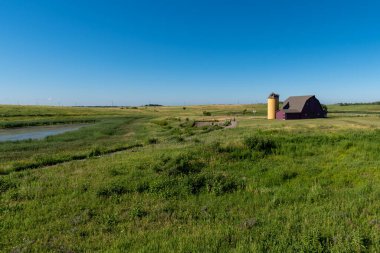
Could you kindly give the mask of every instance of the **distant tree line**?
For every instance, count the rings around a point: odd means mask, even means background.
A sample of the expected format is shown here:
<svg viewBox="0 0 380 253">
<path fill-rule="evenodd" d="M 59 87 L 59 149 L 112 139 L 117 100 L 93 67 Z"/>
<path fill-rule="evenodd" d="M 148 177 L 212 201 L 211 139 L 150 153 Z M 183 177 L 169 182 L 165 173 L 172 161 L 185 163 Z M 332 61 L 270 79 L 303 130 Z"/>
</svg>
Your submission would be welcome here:
<svg viewBox="0 0 380 253">
<path fill-rule="evenodd" d="M 143 106 L 148 107 L 159 107 L 164 105 L 156 104 L 147 104 Z"/>
<path fill-rule="evenodd" d="M 358 105 L 380 105 L 380 101 L 378 101 L 374 102 L 360 103 L 338 103 L 339 106 L 343 106 Z"/>
</svg>

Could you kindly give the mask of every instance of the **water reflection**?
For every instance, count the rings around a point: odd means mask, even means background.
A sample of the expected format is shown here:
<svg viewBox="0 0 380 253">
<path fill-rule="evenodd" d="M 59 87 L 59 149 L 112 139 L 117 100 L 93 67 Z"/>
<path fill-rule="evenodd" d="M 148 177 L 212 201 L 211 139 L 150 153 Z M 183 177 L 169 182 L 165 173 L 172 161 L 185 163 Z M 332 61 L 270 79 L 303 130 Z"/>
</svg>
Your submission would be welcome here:
<svg viewBox="0 0 380 253">
<path fill-rule="evenodd" d="M 14 141 L 30 139 L 42 139 L 46 137 L 63 133 L 76 130 L 89 124 L 71 124 L 69 125 L 63 125 L 43 126 L 29 127 L 13 129 L 0 129 L 0 142 L 9 141 Z"/>
</svg>

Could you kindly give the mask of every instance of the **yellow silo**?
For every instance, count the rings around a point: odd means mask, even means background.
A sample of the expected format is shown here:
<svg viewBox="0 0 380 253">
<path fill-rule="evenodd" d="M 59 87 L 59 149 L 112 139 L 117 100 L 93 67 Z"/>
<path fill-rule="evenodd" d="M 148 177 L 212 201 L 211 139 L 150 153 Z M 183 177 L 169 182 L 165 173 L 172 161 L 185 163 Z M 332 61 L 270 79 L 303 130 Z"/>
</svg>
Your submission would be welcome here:
<svg viewBox="0 0 380 253">
<path fill-rule="evenodd" d="M 274 93 L 271 93 L 268 98 L 268 111 L 267 118 L 270 120 L 276 119 L 276 111 L 279 110 L 279 95 Z"/>
</svg>

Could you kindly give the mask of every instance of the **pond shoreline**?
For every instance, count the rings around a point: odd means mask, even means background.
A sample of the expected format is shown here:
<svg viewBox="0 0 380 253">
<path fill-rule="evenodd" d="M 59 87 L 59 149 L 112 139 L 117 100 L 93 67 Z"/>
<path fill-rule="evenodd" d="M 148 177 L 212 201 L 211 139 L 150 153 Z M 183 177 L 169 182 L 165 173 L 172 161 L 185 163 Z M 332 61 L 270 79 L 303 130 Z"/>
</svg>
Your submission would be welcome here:
<svg viewBox="0 0 380 253">
<path fill-rule="evenodd" d="M 0 122 L 0 130 L 7 129 L 15 129 L 27 127 L 48 126 L 62 125 L 83 124 L 87 124 L 96 123 L 97 120 L 93 119 L 79 120 L 71 119 L 67 119 L 69 120 L 53 120 L 47 121 L 43 120 L 39 121 L 25 121 L 5 122 Z"/>
<path fill-rule="evenodd" d="M 0 129 L 0 142 L 17 141 L 27 140 L 31 139 L 34 140 L 38 140 L 46 138 L 46 137 L 60 134 L 71 131 L 75 131 L 85 126 L 93 125 L 89 123 L 78 123 L 76 124 L 62 124 L 39 126 L 32 126 L 13 128 Z"/>
</svg>

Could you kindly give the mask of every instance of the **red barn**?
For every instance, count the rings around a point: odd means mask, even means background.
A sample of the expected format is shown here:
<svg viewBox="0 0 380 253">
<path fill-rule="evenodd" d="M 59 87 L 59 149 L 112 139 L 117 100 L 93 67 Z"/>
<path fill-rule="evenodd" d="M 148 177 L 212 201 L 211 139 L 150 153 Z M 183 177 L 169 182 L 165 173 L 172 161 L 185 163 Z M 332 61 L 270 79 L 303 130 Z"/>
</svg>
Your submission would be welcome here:
<svg viewBox="0 0 380 253">
<path fill-rule="evenodd" d="M 295 119 L 325 118 L 326 117 L 326 113 L 323 108 L 318 99 L 313 95 L 309 96 L 292 96 L 285 100 L 283 104 L 282 109 L 276 112 L 276 119 L 284 120 Z"/>
</svg>

